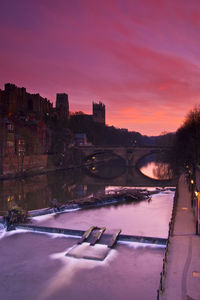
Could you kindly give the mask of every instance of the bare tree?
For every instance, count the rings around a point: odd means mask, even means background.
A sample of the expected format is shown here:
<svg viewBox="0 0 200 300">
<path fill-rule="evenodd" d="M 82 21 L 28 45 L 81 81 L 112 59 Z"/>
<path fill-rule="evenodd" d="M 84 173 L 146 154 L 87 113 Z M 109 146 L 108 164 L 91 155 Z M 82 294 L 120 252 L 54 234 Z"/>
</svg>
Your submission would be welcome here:
<svg viewBox="0 0 200 300">
<path fill-rule="evenodd" d="M 193 166 L 195 166 L 200 163 L 200 106 L 196 106 L 195 108 L 190 111 L 187 115 L 183 124 L 177 131 L 175 136 L 172 154 L 172 160 L 173 164 L 180 168 L 184 167 L 185 164 L 189 164 Z"/>
</svg>

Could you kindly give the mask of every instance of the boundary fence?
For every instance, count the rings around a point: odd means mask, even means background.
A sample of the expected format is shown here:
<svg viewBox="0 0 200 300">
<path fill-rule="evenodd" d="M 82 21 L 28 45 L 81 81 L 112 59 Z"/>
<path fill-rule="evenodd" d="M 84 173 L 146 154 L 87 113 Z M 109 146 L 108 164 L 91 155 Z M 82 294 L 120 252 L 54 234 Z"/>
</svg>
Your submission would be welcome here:
<svg viewBox="0 0 200 300">
<path fill-rule="evenodd" d="M 169 224 L 168 236 L 166 245 L 164 258 L 163 261 L 162 270 L 160 274 L 160 282 L 159 287 L 157 290 L 157 300 L 160 300 L 165 288 L 165 283 L 166 273 L 166 268 L 167 264 L 168 256 L 170 249 L 170 240 L 173 235 L 174 229 L 175 218 L 177 209 L 178 191 L 178 185 L 177 183 L 176 190 L 173 201 L 173 207 L 171 217 Z"/>
</svg>

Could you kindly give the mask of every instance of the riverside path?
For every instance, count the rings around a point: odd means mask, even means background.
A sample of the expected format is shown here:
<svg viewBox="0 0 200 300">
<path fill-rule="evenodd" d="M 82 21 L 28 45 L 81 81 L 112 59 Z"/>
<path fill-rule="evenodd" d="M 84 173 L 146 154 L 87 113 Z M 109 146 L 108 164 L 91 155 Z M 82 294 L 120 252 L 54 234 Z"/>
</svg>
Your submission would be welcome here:
<svg viewBox="0 0 200 300">
<path fill-rule="evenodd" d="M 165 289 L 160 299 L 165 300 L 200 300 L 200 236 L 195 235 L 195 223 L 193 211 L 191 207 L 191 194 L 186 183 L 184 175 L 182 175 L 179 180 L 178 185 L 178 200 L 173 235 L 170 239 L 169 253 L 166 272 Z"/>
</svg>

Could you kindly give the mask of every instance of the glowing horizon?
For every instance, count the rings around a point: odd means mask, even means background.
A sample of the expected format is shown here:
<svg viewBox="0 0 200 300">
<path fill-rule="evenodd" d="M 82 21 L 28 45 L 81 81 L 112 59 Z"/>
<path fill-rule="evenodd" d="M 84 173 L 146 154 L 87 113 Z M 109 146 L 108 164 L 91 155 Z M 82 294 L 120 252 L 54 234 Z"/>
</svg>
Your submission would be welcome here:
<svg viewBox="0 0 200 300">
<path fill-rule="evenodd" d="M 159 135 L 162 131 L 173 132 L 180 126 L 189 110 L 199 103 L 200 95 L 200 44 L 199 40 L 200 20 L 200 6 L 199 1 L 173 0 L 166 1 L 144 0 L 142 4 L 140 0 L 112 0 L 99 2 L 87 0 L 31 1 L 7 1 L 3 0 L 1 5 L 0 20 L 1 45 L 0 52 L 0 89 L 7 82 L 13 83 L 20 87 L 24 86 L 29 93 L 37 93 L 55 103 L 56 93 L 66 92 L 69 96 L 70 111 L 82 111 L 86 113 L 91 113 L 93 101 L 97 102 L 102 101 L 106 106 L 106 123 L 113 126 L 139 132 L 147 135 Z"/>
</svg>

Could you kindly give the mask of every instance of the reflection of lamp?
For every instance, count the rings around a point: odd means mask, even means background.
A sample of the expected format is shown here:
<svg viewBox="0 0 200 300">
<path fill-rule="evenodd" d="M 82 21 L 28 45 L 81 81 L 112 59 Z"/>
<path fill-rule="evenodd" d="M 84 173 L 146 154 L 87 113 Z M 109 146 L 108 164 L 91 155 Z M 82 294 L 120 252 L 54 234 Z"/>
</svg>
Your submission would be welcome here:
<svg viewBox="0 0 200 300">
<path fill-rule="evenodd" d="M 190 184 L 194 184 L 194 180 L 192 178 L 190 182 L 192 183 Z"/>
<path fill-rule="evenodd" d="M 197 197 L 198 196 L 198 192 L 196 191 L 194 191 L 195 196 Z"/>
<path fill-rule="evenodd" d="M 185 211 L 189 209 L 186 207 L 182 207 L 182 211 L 183 209 Z"/>
</svg>

